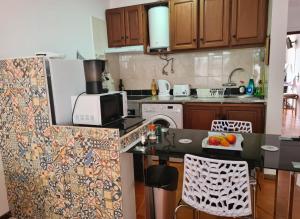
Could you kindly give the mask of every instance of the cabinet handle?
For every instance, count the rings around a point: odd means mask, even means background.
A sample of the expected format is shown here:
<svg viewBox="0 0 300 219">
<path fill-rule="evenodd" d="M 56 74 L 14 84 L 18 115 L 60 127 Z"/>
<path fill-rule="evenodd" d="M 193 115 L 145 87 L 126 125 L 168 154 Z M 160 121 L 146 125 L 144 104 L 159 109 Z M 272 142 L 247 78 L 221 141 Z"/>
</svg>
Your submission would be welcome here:
<svg viewBox="0 0 300 219">
<path fill-rule="evenodd" d="M 200 41 L 204 41 L 204 38 L 200 38 Z"/>
<path fill-rule="evenodd" d="M 128 39 L 128 36 L 124 37 L 127 39 Z"/>
<path fill-rule="evenodd" d="M 233 38 L 237 38 L 236 37 L 235 33 L 234 35 L 232 35 Z"/>
<path fill-rule="evenodd" d="M 124 36 L 122 36 L 121 39 L 124 39 Z"/>
<path fill-rule="evenodd" d="M 195 42 L 198 40 L 195 38 L 192 40 Z"/>
</svg>

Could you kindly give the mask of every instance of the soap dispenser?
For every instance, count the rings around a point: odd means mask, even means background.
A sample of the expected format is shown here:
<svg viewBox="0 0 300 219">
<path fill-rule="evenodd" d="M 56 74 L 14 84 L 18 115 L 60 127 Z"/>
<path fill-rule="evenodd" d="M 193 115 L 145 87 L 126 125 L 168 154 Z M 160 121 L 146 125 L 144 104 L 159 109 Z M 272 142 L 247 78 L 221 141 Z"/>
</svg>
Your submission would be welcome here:
<svg viewBox="0 0 300 219">
<path fill-rule="evenodd" d="M 254 84 L 254 80 L 251 78 L 249 81 L 246 92 L 247 95 L 253 95 L 254 93 L 255 88 Z"/>
</svg>

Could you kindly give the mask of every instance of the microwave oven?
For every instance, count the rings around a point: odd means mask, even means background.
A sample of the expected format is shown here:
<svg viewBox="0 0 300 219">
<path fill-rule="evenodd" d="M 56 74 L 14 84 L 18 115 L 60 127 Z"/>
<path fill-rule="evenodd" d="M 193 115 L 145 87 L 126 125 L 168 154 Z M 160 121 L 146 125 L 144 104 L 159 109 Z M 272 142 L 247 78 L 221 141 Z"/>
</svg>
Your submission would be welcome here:
<svg viewBox="0 0 300 219">
<path fill-rule="evenodd" d="M 112 123 L 123 118 L 127 117 L 127 95 L 125 91 L 118 92 L 113 92 L 98 94 L 84 94 L 77 96 L 71 96 L 72 108 L 72 116 L 73 124 L 76 125 L 102 126 Z"/>
</svg>

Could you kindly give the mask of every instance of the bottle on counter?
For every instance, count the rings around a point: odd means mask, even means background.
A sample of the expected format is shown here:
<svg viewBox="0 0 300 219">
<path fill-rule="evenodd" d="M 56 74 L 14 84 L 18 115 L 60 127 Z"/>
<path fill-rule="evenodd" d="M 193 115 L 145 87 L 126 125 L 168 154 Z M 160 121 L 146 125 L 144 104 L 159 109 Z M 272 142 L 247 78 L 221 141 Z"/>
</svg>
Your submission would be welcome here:
<svg viewBox="0 0 300 219">
<path fill-rule="evenodd" d="M 253 95 L 255 91 L 254 80 L 252 79 L 250 79 L 246 90 L 246 94 L 249 95 Z"/>
<path fill-rule="evenodd" d="M 155 79 L 152 79 L 151 88 L 151 92 L 152 96 L 156 96 L 157 94 L 157 87 Z"/>
<path fill-rule="evenodd" d="M 125 89 L 122 79 L 120 79 L 119 84 L 119 91 L 124 91 Z"/>
<path fill-rule="evenodd" d="M 153 144 L 154 142 L 155 144 L 157 139 L 156 132 L 156 125 L 154 124 L 149 124 L 148 127 L 148 136 L 149 142 Z"/>
<path fill-rule="evenodd" d="M 262 80 L 259 80 L 259 83 L 257 88 L 256 89 L 254 97 L 255 96 L 260 98 L 264 98 L 263 87 L 263 85 Z"/>
</svg>

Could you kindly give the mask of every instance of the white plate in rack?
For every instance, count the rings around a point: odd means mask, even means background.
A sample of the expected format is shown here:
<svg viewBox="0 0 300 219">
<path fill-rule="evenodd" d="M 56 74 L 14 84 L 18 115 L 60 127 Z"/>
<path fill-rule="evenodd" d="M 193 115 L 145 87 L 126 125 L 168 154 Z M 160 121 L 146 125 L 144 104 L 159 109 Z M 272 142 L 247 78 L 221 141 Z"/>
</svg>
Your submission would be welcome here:
<svg viewBox="0 0 300 219">
<path fill-rule="evenodd" d="M 242 135 L 238 133 L 230 133 L 212 132 L 208 132 L 208 137 L 204 138 L 202 142 L 202 148 L 218 149 L 225 150 L 243 151 L 243 149 L 241 145 L 244 139 Z M 208 144 L 208 140 L 209 136 L 218 135 L 225 135 L 228 134 L 234 134 L 236 137 L 236 143 L 227 147 L 223 146 L 219 146 L 211 145 Z"/>
</svg>

